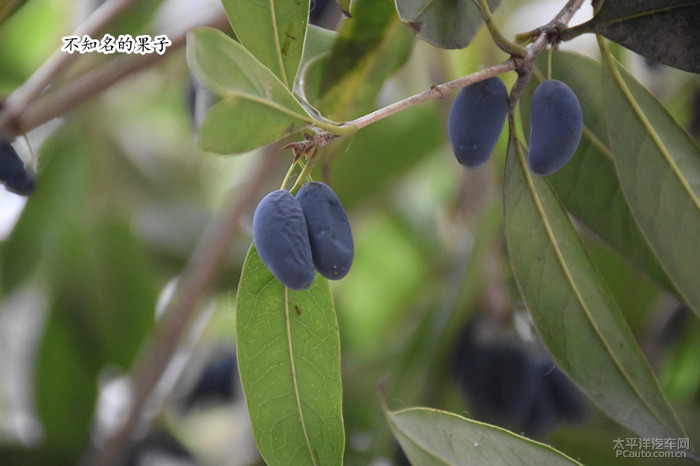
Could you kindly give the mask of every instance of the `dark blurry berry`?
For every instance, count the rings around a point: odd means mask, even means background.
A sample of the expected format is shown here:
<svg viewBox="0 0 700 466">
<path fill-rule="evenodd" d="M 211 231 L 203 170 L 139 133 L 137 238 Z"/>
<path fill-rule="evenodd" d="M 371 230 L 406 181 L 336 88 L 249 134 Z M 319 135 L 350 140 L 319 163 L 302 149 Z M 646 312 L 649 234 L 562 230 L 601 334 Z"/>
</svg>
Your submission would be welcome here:
<svg viewBox="0 0 700 466">
<path fill-rule="evenodd" d="M 0 144 L 0 183 L 4 184 L 7 190 L 23 196 L 27 196 L 33 192 L 35 185 L 34 179 L 27 171 L 21 159 L 11 144 L 7 142 Z"/>
<path fill-rule="evenodd" d="M 185 403 L 188 407 L 199 402 L 216 401 L 228 401 L 232 400 L 235 393 L 235 384 L 237 372 L 237 364 L 235 352 L 229 351 L 217 356 L 209 362 L 196 384 L 187 397 Z"/>
</svg>

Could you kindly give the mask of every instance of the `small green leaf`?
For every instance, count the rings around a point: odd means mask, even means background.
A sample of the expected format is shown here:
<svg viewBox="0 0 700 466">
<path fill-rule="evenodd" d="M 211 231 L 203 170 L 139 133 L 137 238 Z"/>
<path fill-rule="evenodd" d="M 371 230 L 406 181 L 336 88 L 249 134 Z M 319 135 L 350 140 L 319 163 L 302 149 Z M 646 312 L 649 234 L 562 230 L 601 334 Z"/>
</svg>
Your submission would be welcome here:
<svg viewBox="0 0 700 466">
<path fill-rule="evenodd" d="M 249 151 L 280 139 L 287 135 L 295 133 L 308 123 L 301 119 L 284 111 L 270 102 L 262 102 L 254 100 L 248 100 L 243 97 L 233 97 L 217 103 L 208 112 L 200 128 L 200 145 L 205 150 L 221 154 L 233 154 Z"/>
<path fill-rule="evenodd" d="M 700 193 L 700 149 L 657 100 L 615 62 L 601 38 L 600 42 L 604 57 L 603 87 L 606 104 L 605 109 L 614 159 L 621 185 L 630 208 L 647 240 L 668 275 L 687 304 L 700 315 L 700 291 L 697 274 L 700 261 Z"/>
<path fill-rule="evenodd" d="M 274 74 L 246 50 L 242 45 L 218 30 L 210 28 L 199 28 L 187 34 L 187 59 L 190 69 L 214 92 L 224 98 L 242 96 L 250 100 L 267 101 L 300 118 L 309 118 L 304 112 L 303 108 L 290 92 Z"/>
<path fill-rule="evenodd" d="M 342 463 L 344 444 L 339 336 L 335 312 L 328 282 L 318 274 L 311 288 L 304 291 L 290 291 L 277 281 L 260 259 L 252 245 L 243 267 L 237 296 L 236 335 L 239 372 L 257 445 L 266 463 L 272 465 L 302 464 L 331 465 Z"/>
<path fill-rule="evenodd" d="M 261 62 L 275 74 L 286 87 L 291 89 L 298 70 L 304 48 L 310 1 L 306 0 L 262 0 L 222 0 L 223 5 L 230 22 L 237 37 L 244 46 Z"/>
<path fill-rule="evenodd" d="M 389 411 L 385 409 L 385 414 L 391 429 L 409 460 L 416 465 L 471 465 L 508 466 L 517 464 L 528 465 L 574 465 L 581 464 L 547 445 L 523 437 L 501 428 L 465 418 L 449 412 L 426 408 L 410 408 L 398 411 Z"/>
<path fill-rule="evenodd" d="M 400 18 L 416 33 L 417 37 L 426 41 L 437 47 L 449 49 L 463 48 L 469 45 L 483 21 L 480 11 L 473 0 L 396 0 L 396 5 Z M 489 5 L 493 11 L 499 4 L 501 0 L 488 0 Z"/>
<path fill-rule="evenodd" d="M 338 0 L 338 5 L 341 10 L 345 14 L 348 16 L 351 16 L 351 11 L 354 0 Z"/>
<path fill-rule="evenodd" d="M 212 90 L 225 99 L 209 110 L 201 129 L 201 144 L 207 150 L 222 153 L 235 153 L 244 152 L 274 141 L 295 132 L 314 120 L 275 75 L 251 55 L 242 45 L 215 29 L 201 28 L 188 33 L 187 48 L 187 58 L 190 69 Z"/>
<path fill-rule="evenodd" d="M 566 209 L 630 262 L 648 275 L 667 290 L 676 293 L 675 289 L 650 248 L 627 205 L 615 170 L 604 113 L 604 101 L 602 93 L 602 71 L 600 62 L 573 53 L 557 52 L 552 55 L 552 78 L 562 80 L 575 92 L 582 106 L 584 121 L 584 132 L 577 152 L 564 168 L 548 177 L 549 182 Z M 542 55 L 536 63 L 535 74 L 521 100 L 521 107 L 524 127 L 527 131 L 529 119 L 529 105 L 534 89 L 544 78 L 544 73 L 538 71 L 547 69 L 547 57 Z"/>
<path fill-rule="evenodd" d="M 565 30 L 562 38 L 573 37 L 582 32 L 594 32 L 604 36 L 648 58 L 677 68 L 700 74 L 700 2 L 696 0 L 651 0 L 642 2 L 634 0 L 616 0 L 604 2 L 595 16 L 589 21 L 572 29 L 568 34 Z"/>
<path fill-rule="evenodd" d="M 511 140 L 504 179 L 504 213 L 507 243 L 512 266 L 519 288 L 542 338 L 558 364 L 601 410 L 613 419 L 644 437 L 684 437 L 683 429 L 666 399 L 617 306 L 591 261 L 574 227 L 546 180 L 532 175 L 527 166 L 524 150 Z"/>
</svg>

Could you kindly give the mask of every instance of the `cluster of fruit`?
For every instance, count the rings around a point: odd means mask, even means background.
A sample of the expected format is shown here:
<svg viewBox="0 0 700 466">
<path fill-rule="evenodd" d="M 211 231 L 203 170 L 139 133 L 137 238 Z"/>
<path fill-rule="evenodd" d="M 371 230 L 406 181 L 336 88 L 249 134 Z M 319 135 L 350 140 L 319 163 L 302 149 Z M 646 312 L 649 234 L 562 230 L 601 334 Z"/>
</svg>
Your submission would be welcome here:
<svg viewBox="0 0 700 466">
<path fill-rule="evenodd" d="M 285 286 L 293 290 L 304 290 L 310 288 L 315 275 L 315 270 L 328 279 L 337 280 L 342 278 L 349 272 L 354 256 L 354 246 L 349 222 L 345 211 L 338 197 L 329 186 L 320 182 L 310 182 L 301 187 L 295 196 L 283 189 L 273 191 L 263 198 L 256 208 L 253 219 L 253 241 L 258 254 L 271 273 Z"/>
<path fill-rule="evenodd" d="M 515 342 L 482 342 L 477 337 L 477 328 L 472 321 L 462 332 L 453 350 L 451 368 L 454 381 L 469 403 L 477 419 L 506 427 L 535 439 L 542 439 L 561 423 L 577 424 L 587 419 L 588 411 L 583 395 L 547 355 L 531 355 Z"/>
<path fill-rule="evenodd" d="M 546 80 L 536 87 L 532 97 L 530 112 L 530 125 L 529 148 L 527 160 L 531 171 L 539 175 L 550 175 L 564 166 L 571 158 L 575 152 L 581 139 L 583 126 L 583 117 L 580 104 L 574 92 L 563 82 L 556 80 Z M 495 147 L 505 121 L 508 109 L 508 93 L 505 85 L 498 77 L 492 77 L 463 88 L 452 104 L 448 122 L 449 139 L 458 162 L 467 167 L 476 167 L 485 162 Z"/>
<path fill-rule="evenodd" d="M 8 142 L 2 142 L 0 145 L 0 183 L 4 184 L 7 190 L 23 196 L 27 196 L 33 192 L 35 185 L 33 176 L 27 170 L 24 164 L 12 145 Z"/>
</svg>

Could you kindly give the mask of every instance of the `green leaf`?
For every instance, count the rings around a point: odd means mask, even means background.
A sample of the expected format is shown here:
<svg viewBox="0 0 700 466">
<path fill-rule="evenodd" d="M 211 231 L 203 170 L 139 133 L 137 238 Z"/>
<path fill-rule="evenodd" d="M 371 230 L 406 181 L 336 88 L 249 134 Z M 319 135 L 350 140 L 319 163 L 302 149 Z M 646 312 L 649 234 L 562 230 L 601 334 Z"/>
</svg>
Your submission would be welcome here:
<svg viewBox="0 0 700 466">
<path fill-rule="evenodd" d="M 501 465 L 508 466 L 517 464 L 528 465 L 570 465 L 579 463 L 549 446 L 515 434 L 502 428 L 468 419 L 449 412 L 426 408 L 410 408 L 398 411 L 389 411 L 385 409 L 385 414 L 391 429 L 409 460 L 416 465 Z"/>
<path fill-rule="evenodd" d="M 597 14 L 589 21 L 562 34 L 564 39 L 586 32 L 594 32 L 604 36 L 648 58 L 677 68 L 700 74 L 700 2 L 696 0 L 651 0 L 642 2 L 633 0 L 604 1 Z"/>
<path fill-rule="evenodd" d="M 311 288 L 304 291 L 291 291 L 278 282 L 261 261 L 252 245 L 243 267 L 237 296 L 236 335 L 239 372 L 257 445 L 267 464 L 306 464 L 329 465 L 342 463 L 344 444 L 339 332 L 328 282 L 318 274 Z"/>
<path fill-rule="evenodd" d="M 277 108 L 266 103 L 247 99 L 243 97 L 233 97 L 217 103 L 208 112 L 200 128 L 200 145 L 205 150 L 221 154 L 231 154 L 249 151 L 280 139 L 287 135 L 298 132 L 307 122 L 281 111 Z"/>
<path fill-rule="evenodd" d="M 654 281 L 673 293 L 677 292 L 649 246 L 630 211 L 621 189 L 613 161 L 604 114 L 604 102 L 602 92 L 602 71 L 600 63 L 587 57 L 565 52 L 555 52 L 552 58 L 552 78 L 562 80 L 575 92 L 583 108 L 584 126 L 583 137 L 573 158 L 564 168 L 547 178 L 566 209 L 630 262 L 651 277 Z M 528 131 L 530 99 L 535 88 L 544 78 L 543 70 L 547 68 L 547 57 L 543 55 L 536 63 L 535 73 L 521 101 L 524 128 Z"/>
<path fill-rule="evenodd" d="M 648 242 L 684 300 L 700 315 L 700 289 L 697 278 L 698 265 L 700 261 L 700 186 L 700 149 L 657 100 L 618 65 L 606 50 L 602 38 L 600 42 L 604 52 L 604 66 L 603 87 L 606 104 L 605 109 L 614 159 L 621 185 L 630 208 Z"/>
<path fill-rule="evenodd" d="M 294 89 L 309 105 L 318 103 L 321 76 L 324 68 L 325 60 L 332 48 L 337 36 L 336 32 L 332 31 L 309 24 L 302 60 L 295 84 Z M 314 93 L 306 93 L 309 89 Z M 317 114 L 313 117 L 319 118 Z"/>
<path fill-rule="evenodd" d="M 332 50 L 326 61 L 318 94 L 322 96 L 320 108 L 324 115 L 338 121 L 349 120 L 375 109 L 377 96 L 385 80 L 408 59 L 413 43 L 413 37 L 400 22 L 392 0 L 356 0 L 353 6 L 353 17 L 345 20 L 342 24 Z"/>
<path fill-rule="evenodd" d="M 243 46 L 220 31 L 209 28 L 201 28 L 188 33 L 187 48 L 187 58 L 190 69 L 213 91 L 225 99 L 209 110 L 201 129 L 201 144 L 207 150 L 222 153 L 235 153 L 244 152 L 274 141 L 293 133 L 314 120 L 281 81 L 247 51 Z"/>
<path fill-rule="evenodd" d="M 302 57 L 309 13 L 310 0 L 222 0 L 223 5 L 230 22 L 237 37 L 243 45 L 261 62 L 276 75 L 285 86 L 291 89 Z"/>
<path fill-rule="evenodd" d="M 338 0 L 337 2 L 339 7 L 347 16 L 351 16 L 351 11 L 354 0 Z"/>
<path fill-rule="evenodd" d="M 684 437 L 683 429 L 669 405 L 616 304 L 592 263 L 576 231 L 545 178 L 533 176 L 528 169 L 524 149 L 511 140 L 506 167 L 504 186 L 504 214 L 507 243 L 513 271 L 522 295 L 545 343 L 558 364 L 601 410 L 617 422 L 645 437 Z"/>
<path fill-rule="evenodd" d="M 480 11 L 473 0 L 396 0 L 396 7 L 402 21 L 409 25 L 419 38 L 424 40 L 437 47 L 449 49 L 463 48 L 469 45 L 483 21 Z M 500 0 L 489 0 L 489 5 L 493 11 L 499 4 Z"/>
</svg>

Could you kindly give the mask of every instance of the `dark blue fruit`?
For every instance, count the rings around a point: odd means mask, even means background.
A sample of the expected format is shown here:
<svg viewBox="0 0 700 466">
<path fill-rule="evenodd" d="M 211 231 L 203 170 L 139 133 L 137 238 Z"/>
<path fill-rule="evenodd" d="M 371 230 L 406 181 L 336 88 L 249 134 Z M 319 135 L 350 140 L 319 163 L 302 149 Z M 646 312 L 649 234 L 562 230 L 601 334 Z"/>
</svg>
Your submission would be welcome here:
<svg viewBox="0 0 700 466">
<path fill-rule="evenodd" d="M 31 194 L 35 186 L 34 178 L 28 173 L 22 161 L 11 144 L 7 143 L 0 143 L 0 183 L 4 184 L 7 190 L 23 196 Z"/>
<path fill-rule="evenodd" d="M 329 279 L 336 280 L 343 278 L 348 272 L 353 261 L 354 247 L 350 225 L 345 211 L 338 197 L 331 188 L 320 182 L 310 182 L 300 188 L 297 194 L 297 199 L 304 213 L 314 265 L 320 274 Z"/>
<path fill-rule="evenodd" d="M 539 175 L 549 175 L 563 167 L 571 158 L 578 147 L 582 135 L 583 123 L 583 117 L 580 104 L 574 92 L 563 82 L 556 80 L 549 80 L 541 83 L 534 91 L 530 109 L 530 131 L 528 161 L 531 171 Z"/>
<path fill-rule="evenodd" d="M 258 254 L 263 262 L 277 279 L 285 286 L 293 290 L 300 290 L 307 289 L 311 286 L 315 274 L 309 242 L 309 237 L 303 211 L 297 199 L 286 190 L 277 190 L 265 196 L 257 206 L 253 219 L 253 240 Z"/>
<path fill-rule="evenodd" d="M 484 163 L 492 152 L 497 142 L 505 121 L 508 103 L 507 90 L 505 85 L 498 77 L 493 77 L 463 88 L 456 97 L 451 108 L 448 121 L 448 134 L 455 155 L 459 163 L 467 167 L 475 167 Z"/>
</svg>

